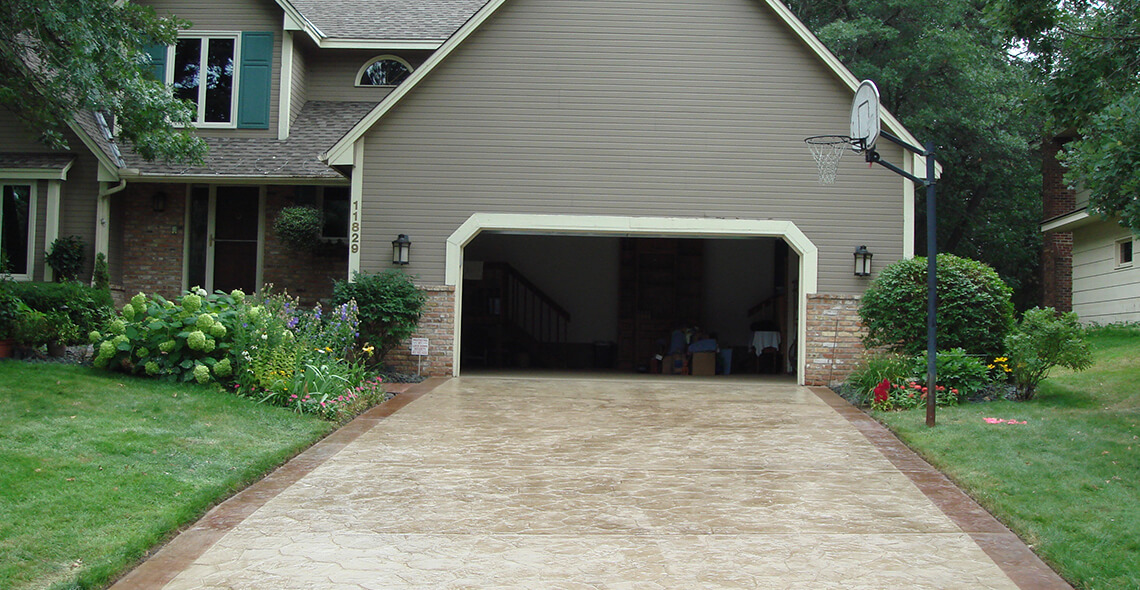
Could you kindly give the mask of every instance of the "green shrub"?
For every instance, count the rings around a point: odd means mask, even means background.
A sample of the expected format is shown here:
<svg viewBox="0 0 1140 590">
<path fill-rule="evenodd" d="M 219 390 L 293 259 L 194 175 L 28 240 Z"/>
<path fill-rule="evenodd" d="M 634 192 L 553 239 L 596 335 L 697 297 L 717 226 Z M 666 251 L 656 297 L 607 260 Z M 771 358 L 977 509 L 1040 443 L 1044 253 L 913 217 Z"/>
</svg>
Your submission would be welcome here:
<svg viewBox="0 0 1140 590">
<path fill-rule="evenodd" d="M 1025 312 L 1022 319 L 1013 332 L 1005 338 L 1005 342 L 1011 378 L 1015 388 L 1015 397 L 1019 400 L 1028 400 L 1034 397 L 1039 383 L 1046 378 L 1053 367 L 1062 366 L 1078 371 L 1092 367 L 1092 356 L 1084 337 L 1084 332 L 1074 312 L 1059 314 L 1052 308 L 1034 308 Z"/>
<path fill-rule="evenodd" d="M 304 252 L 312 252 L 318 250 L 321 243 L 322 221 L 321 212 L 317 209 L 309 206 L 285 207 L 279 212 L 274 224 L 274 231 L 283 244 L 292 249 Z"/>
<path fill-rule="evenodd" d="M 26 282 L 9 282 L 7 288 L 14 295 L 25 303 L 29 308 L 43 312 L 64 311 L 80 333 L 85 334 L 93 330 L 101 329 L 104 324 L 113 314 L 112 298 L 109 292 L 74 282 L 60 283 Z"/>
<path fill-rule="evenodd" d="M 377 349 L 377 356 L 380 360 L 391 350 L 414 333 L 426 302 L 426 294 L 416 286 L 407 274 L 398 270 L 388 270 L 379 274 L 355 273 L 353 282 L 339 281 L 334 285 L 333 299 L 338 305 L 354 300 L 359 308 L 361 338 L 370 343 Z"/>
<path fill-rule="evenodd" d="M 54 270 L 56 281 L 60 282 L 76 280 L 82 270 L 85 254 L 85 244 L 79 236 L 69 236 L 55 239 L 46 254 L 46 262 Z"/>
<path fill-rule="evenodd" d="M 48 316 L 43 312 L 24 307 L 21 311 L 14 327 L 13 340 L 20 345 L 33 347 L 45 344 L 52 338 Z"/>
<path fill-rule="evenodd" d="M 206 382 L 220 376 L 216 366 L 229 355 L 234 324 L 238 317 L 237 303 L 232 295 L 219 294 L 206 296 L 201 289 L 186 293 L 177 303 L 155 295 L 148 298 L 142 293 L 135 295 L 122 309 L 120 317 L 108 322 L 103 333 L 92 333 L 92 340 L 96 347 L 94 366 L 175 380 Z M 231 365 L 228 361 L 222 365 L 222 373 Z"/>
<path fill-rule="evenodd" d="M 981 358 L 968 355 L 964 349 L 957 348 L 949 350 L 939 351 L 936 356 L 937 381 L 939 387 L 937 401 L 939 405 L 956 404 L 966 397 L 972 396 L 985 388 L 991 380 L 987 366 Z M 915 357 L 912 370 L 916 383 L 926 386 L 927 368 L 927 356 L 925 352 Z"/>
<path fill-rule="evenodd" d="M 913 360 L 909 357 L 895 353 L 877 353 L 865 357 L 848 377 L 846 383 L 857 392 L 858 397 L 855 401 L 859 405 L 866 405 L 869 401 L 873 390 L 885 379 L 892 383 L 899 383 L 911 378 L 912 374 Z"/>
<path fill-rule="evenodd" d="M 937 335 L 939 349 L 961 348 L 972 354 L 995 355 L 1001 351 L 1004 338 L 1013 324 L 1012 291 L 988 265 L 948 254 L 940 254 L 938 258 L 937 278 L 938 282 Z M 869 332 L 863 342 L 869 348 L 885 347 L 893 351 L 910 355 L 918 354 L 926 349 L 927 263 L 925 258 L 918 257 L 897 262 L 885 268 L 865 292 L 859 313 Z"/>
<path fill-rule="evenodd" d="M 101 291 L 108 291 L 110 283 L 109 271 L 106 257 L 102 252 L 98 252 L 95 258 L 92 283 L 94 288 Z"/>
<path fill-rule="evenodd" d="M 17 323 L 20 317 L 20 306 L 23 305 L 19 297 L 13 293 L 13 289 L 9 286 L 13 283 L 9 281 L 0 280 L 0 340 L 6 340 L 13 339 L 17 328 Z"/>
</svg>

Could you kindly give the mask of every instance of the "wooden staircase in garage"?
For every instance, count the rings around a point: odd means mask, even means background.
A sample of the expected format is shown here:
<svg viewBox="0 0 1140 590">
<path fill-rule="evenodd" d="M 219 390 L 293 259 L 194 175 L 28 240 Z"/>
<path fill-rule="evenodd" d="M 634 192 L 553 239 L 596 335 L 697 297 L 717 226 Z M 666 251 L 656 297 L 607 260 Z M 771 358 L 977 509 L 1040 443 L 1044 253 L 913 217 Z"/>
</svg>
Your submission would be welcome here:
<svg viewBox="0 0 1140 590">
<path fill-rule="evenodd" d="M 465 280 L 463 293 L 462 344 L 461 352 L 463 364 L 493 368 L 526 367 L 565 368 L 565 350 L 570 314 L 552 298 L 509 264 L 504 262 L 484 262 L 481 279 Z"/>
</svg>

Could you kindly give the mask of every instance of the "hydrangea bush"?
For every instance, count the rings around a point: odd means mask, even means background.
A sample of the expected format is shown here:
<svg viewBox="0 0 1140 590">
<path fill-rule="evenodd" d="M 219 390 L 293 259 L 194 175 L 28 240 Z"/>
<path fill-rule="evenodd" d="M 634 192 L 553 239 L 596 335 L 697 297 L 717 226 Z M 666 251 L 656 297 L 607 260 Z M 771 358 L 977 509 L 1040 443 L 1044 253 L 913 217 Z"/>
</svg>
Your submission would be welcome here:
<svg viewBox="0 0 1140 590">
<path fill-rule="evenodd" d="M 96 355 L 93 362 L 96 367 L 182 381 L 195 381 L 202 383 L 227 380 L 232 374 L 232 362 L 229 358 L 232 342 L 231 331 L 237 315 L 236 307 L 245 295 L 239 291 L 229 294 L 208 295 L 204 290 L 195 288 L 174 302 L 157 295 L 149 297 L 142 293 L 135 295 L 121 310 L 118 316 L 106 324 L 104 330 L 91 332 L 88 339 L 95 345 Z"/>
<path fill-rule="evenodd" d="M 386 397 L 379 379 L 368 375 L 363 363 L 371 346 L 360 352 L 355 350 L 359 324 L 358 310 L 354 300 L 325 311 L 321 305 L 306 309 L 286 293 L 247 298 L 243 292 L 207 294 L 197 287 L 175 301 L 138 293 L 101 332 L 91 332 L 90 339 L 98 351 L 93 363 L 97 367 L 174 380 L 222 383 L 239 395 L 331 419 L 341 419 Z"/>
</svg>

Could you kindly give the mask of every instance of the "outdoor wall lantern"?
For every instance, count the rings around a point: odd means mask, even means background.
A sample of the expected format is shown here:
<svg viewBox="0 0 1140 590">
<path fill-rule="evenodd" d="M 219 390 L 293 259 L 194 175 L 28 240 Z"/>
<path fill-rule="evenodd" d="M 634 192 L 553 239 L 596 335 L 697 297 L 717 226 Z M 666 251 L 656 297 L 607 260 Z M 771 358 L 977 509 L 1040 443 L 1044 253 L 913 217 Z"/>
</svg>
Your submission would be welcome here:
<svg viewBox="0 0 1140 590">
<path fill-rule="evenodd" d="M 393 256 L 392 263 L 398 265 L 405 265 L 409 264 L 410 254 L 410 246 L 411 242 L 406 234 L 399 234 L 398 238 L 392 242 L 393 252 Z"/>
<path fill-rule="evenodd" d="M 152 208 L 154 212 L 163 212 L 166 210 L 167 202 L 167 197 L 166 193 L 162 191 L 158 191 L 152 195 Z"/>
<path fill-rule="evenodd" d="M 870 276 L 871 272 L 871 263 L 873 255 L 864 245 L 860 245 L 854 252 L 854 275 L 862 277 Z"/>
</svg>

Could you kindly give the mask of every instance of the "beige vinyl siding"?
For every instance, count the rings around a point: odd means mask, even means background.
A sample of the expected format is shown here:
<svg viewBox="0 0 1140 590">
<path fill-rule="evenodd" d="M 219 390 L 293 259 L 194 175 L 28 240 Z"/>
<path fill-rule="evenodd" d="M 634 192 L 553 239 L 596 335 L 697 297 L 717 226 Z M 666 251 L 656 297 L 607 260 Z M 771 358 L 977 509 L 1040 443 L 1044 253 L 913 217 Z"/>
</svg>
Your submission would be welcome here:
<svg viewBox="0 0 1140 590">
<path fill-rule="evenodd" d="M 364 64 L 381 55 L 394 55 L 406 60 L 413 68 L 417 68 L 431 55 L 430 51 L 341 50 L 318 50 L 316 54 L 309 57 L 309 78 L 308 99 L 324 101 L 380 101 L 391 92 L 392 87 L 355 87 L 357 75 Z"/>
<path fill-rule="evenodd" d="M 0 108 L 0 146 L 0 151 L 12 153 L 45 153 L 51 151 L 43 144 L 37 140 L 34 136 L 12 112 Z"/>
<path fill-rule="evenodd" d="M 1074 230 L 1073 265 L 1073 309 L 1084 323 L 1140 322 L 1140 260 L 1134 260 L 1131 267 L 1116 268 L 1116 244 L 1118 240 L 1134 236 L 1126 229 L 1114 222 L 1100 221 Z"/>
<path fill-rule="evenodd" d="M 802 141 L 808 135 L 847 132 L 852 92 L 762 4 L 750 0 L 565 2 L 557 0 L 519 0 L 506 4 L 365 136 L 362 270 L 376 271 L 390 266 L 390 241 L 403 232 L 413 238 L 411 273 L 426 283 L 443 283 L 446 239 L 473 212 L 748 218 L 794 221 L 820 249 L 819 291 L 834 293 L 861 293 L 868 281 L 852 276 L 852 251 L 863 243 L 874 253 L 875 270 L 902 257 L 903 180 L 884 169 L 869 170 L 859 157 L 848 153 L 835 186 L 819 186 L 815 166 Z M 901 149 L 883 144 L 883 157 L 902 165 Z"/>
<path fill-rule="evenodd" d="M 59 237 L 63 237 L 75 235 L 80 237 L 85 245 L 85 259 L 81 279 L 87 282 L 93 269 L 96 226 L 96 211 L 98 195 L 98 160 L 87 150 L 81 147 L 76 152 L 76 159 L 68 173 L 68 178 L 61 186 Z M 68 141 L 74 146 L 83 146 L 75 135 L 69 134 Z"/>
<path fill-rule="evenodd" d="M 292 60 L 292 70 L 290 94 L 290 107 L 291 123 L 297 118 L 307 100 L 308 70 L 308 61 L 307 52 L 301 45 L 312 46 L 311 42 L 304 35 L 294 35 L 294 46 Z"/>
<path fill-rule="evenodd" d="M 198 129 L 199 135 L 206 137 L 276 137 L 280 98 L 280 62 L 284 13 L 274 0 L 245 0 L 223 3 L 202 2 L 195 0 L 141 0 L 140 3 L 150 6 L 163 15 L 174 14 L 193 23 L 189 31 L 228 32 L 274 32 L 273 71 L 270 92 L 270 117 L 268 129 Z"/>
</svg>

